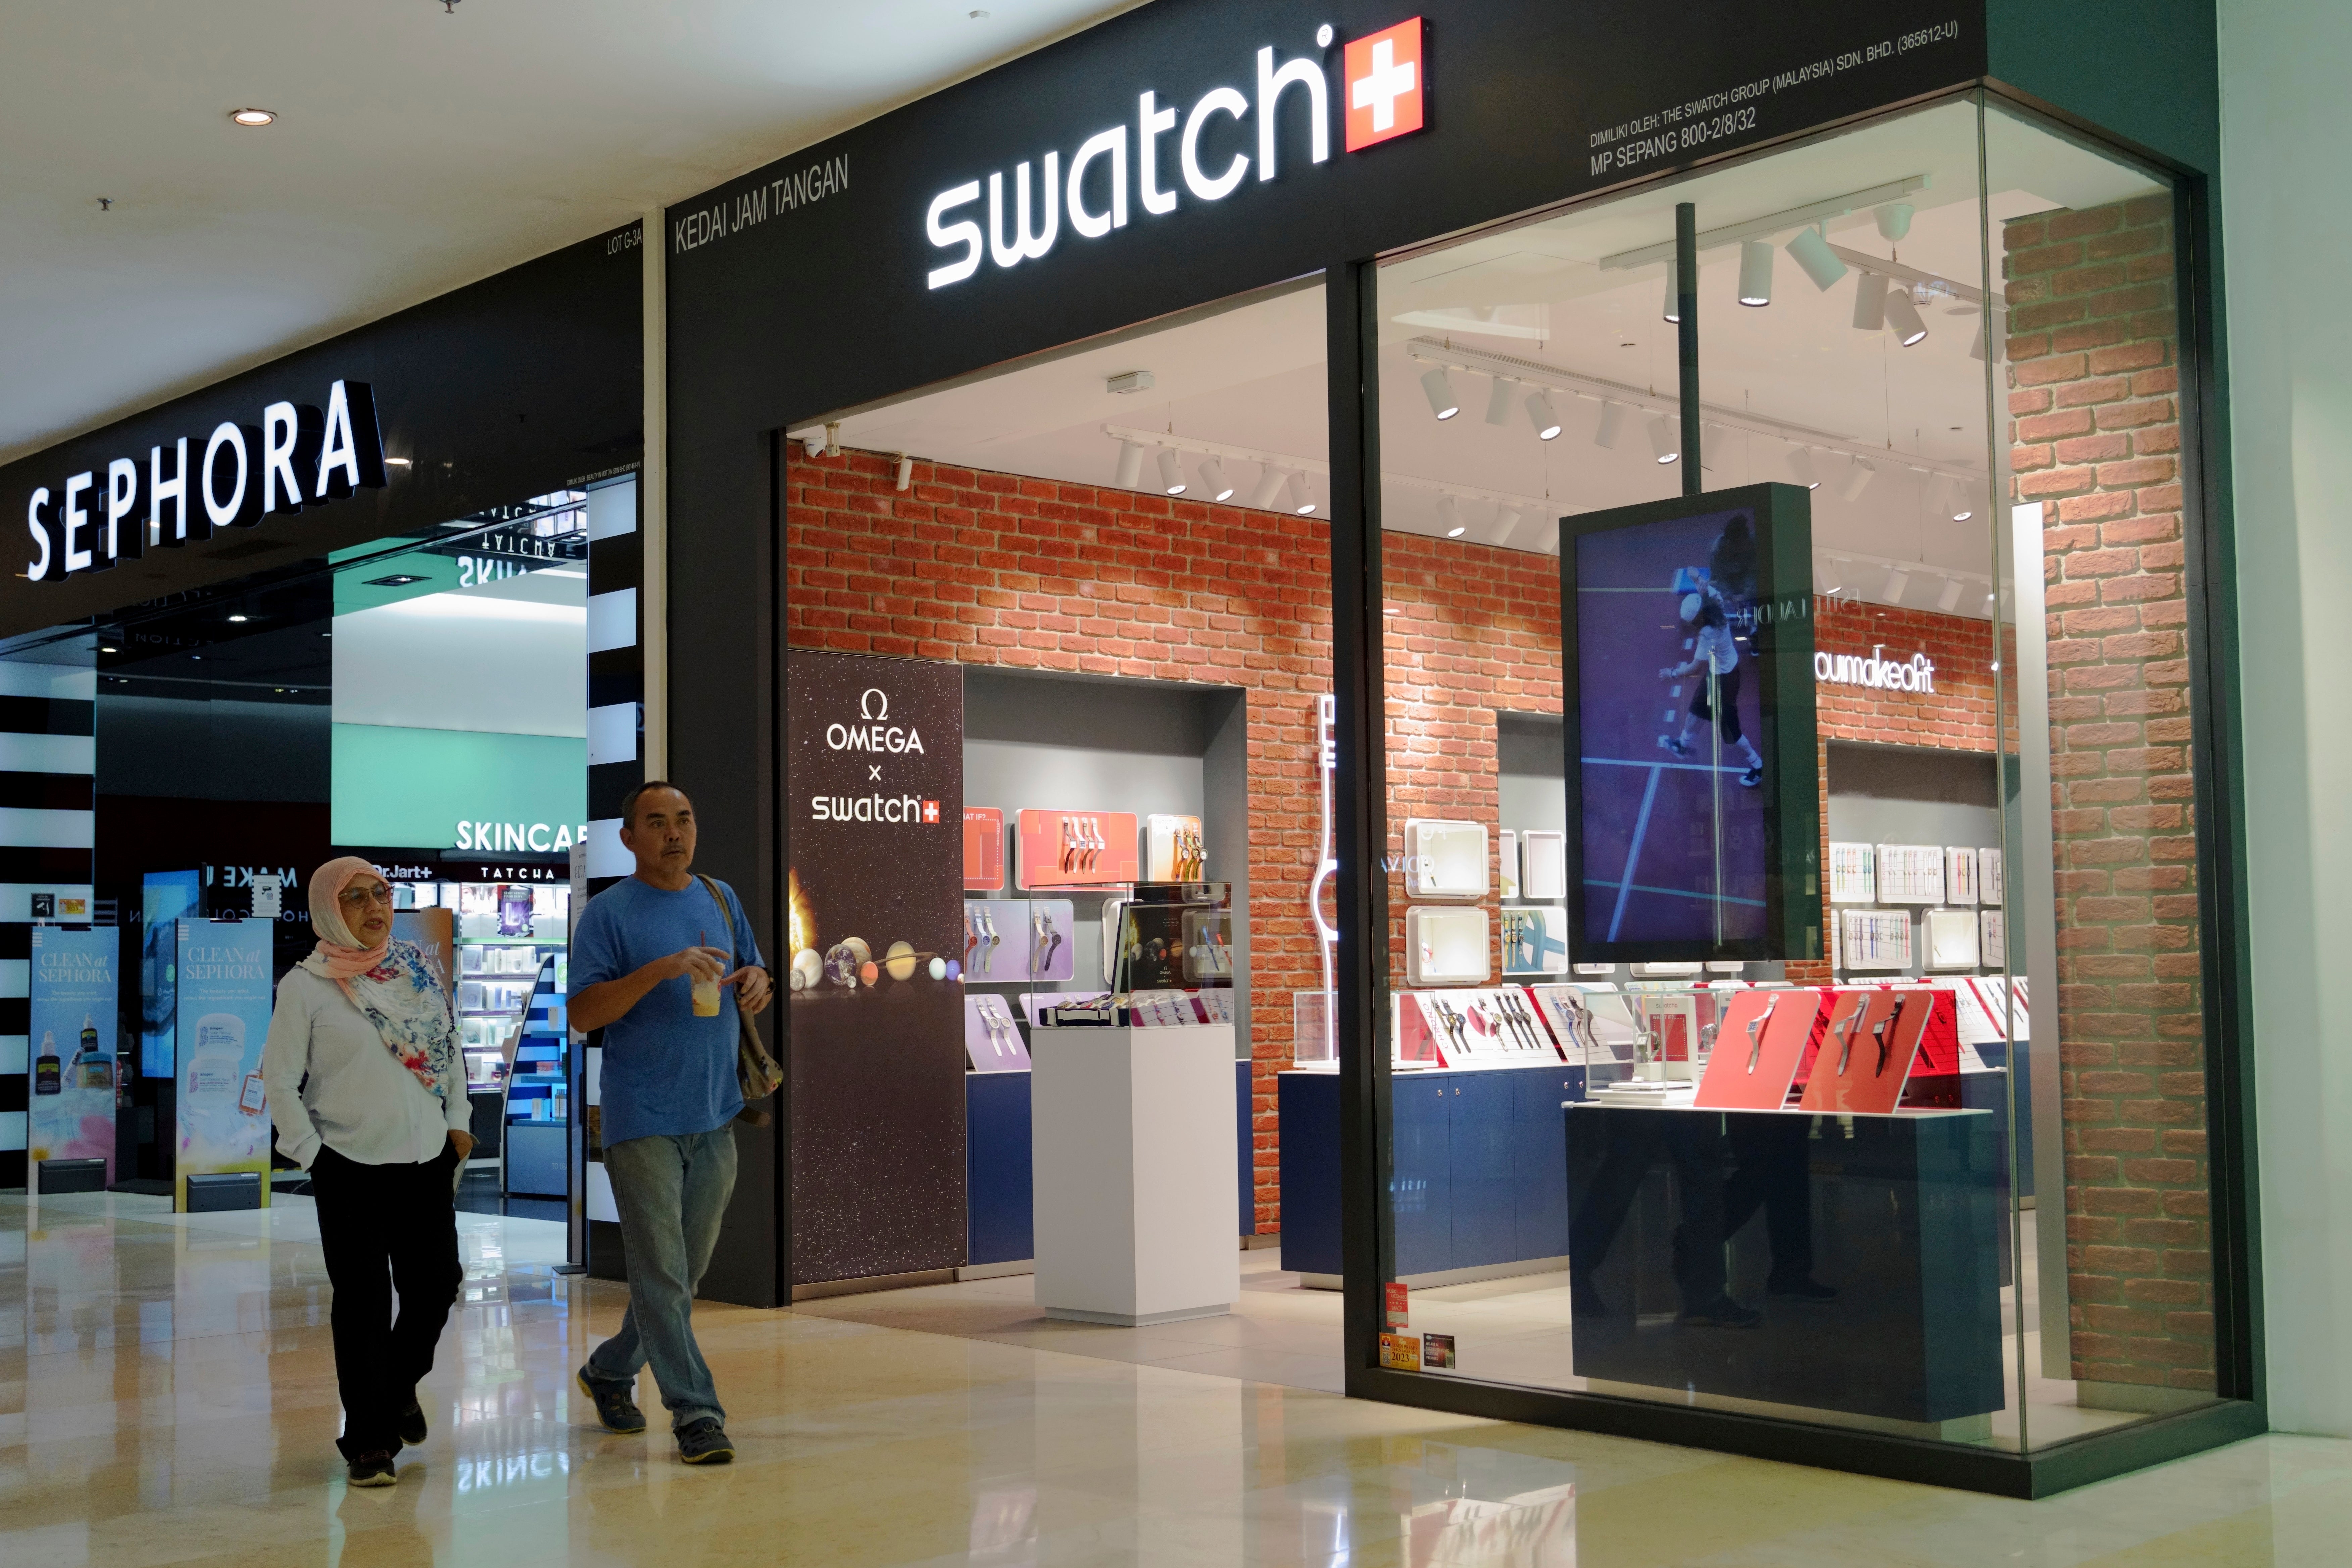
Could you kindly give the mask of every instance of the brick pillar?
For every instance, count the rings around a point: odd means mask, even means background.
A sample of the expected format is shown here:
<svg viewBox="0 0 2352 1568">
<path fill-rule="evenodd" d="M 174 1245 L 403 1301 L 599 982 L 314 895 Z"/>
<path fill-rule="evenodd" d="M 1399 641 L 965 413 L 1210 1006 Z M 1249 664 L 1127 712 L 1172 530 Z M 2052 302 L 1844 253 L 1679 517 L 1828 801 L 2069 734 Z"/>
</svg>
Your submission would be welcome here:
<svg viewBox="0 0 2352 1568">
<path fill-rule="evenodd" d="M 2190 763 L 2176 300 L 2170 197 L 2153 195 L 2089 210 L 2052 213 L 2004 227 L 2014 500 L 2042 504 L 2055 835 L 2060 1041 L 2074 1373 L 2078 1378 L 2195 1390 L 2214 1388 L 2203 1037 Z"/>
</svg>

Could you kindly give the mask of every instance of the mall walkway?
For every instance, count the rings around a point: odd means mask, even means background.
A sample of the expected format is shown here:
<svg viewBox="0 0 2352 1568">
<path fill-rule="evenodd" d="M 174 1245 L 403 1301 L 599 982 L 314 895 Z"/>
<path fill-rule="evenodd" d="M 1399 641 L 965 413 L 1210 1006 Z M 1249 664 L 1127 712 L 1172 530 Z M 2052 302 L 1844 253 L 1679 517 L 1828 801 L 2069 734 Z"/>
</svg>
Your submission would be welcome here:
<svg viewBox="0 0 2352 1568">
<path fill-rule="evenodd" d="M 621 1309 L 617 1287 L 553 1275 L 561 1232 L 546 1223 L 462 1215 L 467 1284 L 425 1400 L 436 1432 L 389 1491 L 347 1491 L 331 1443 L 338 1422 L 326 1326 L 327 1291 L 309 1204 L 295 1198 L 269 1215 L 173 1216 L 160 1199 L 90 1196 L 0 1200 L 0 1563 L 9 1568 L 233 1564 L 236 1568 L 519 1568 L 530 1564 L 1044 1564 L 1561 1565 L 2130 1564 L 2134 1566 L 2343 1563 L 2352 1534 L 2352 1443 L 2273 1437 L 2032 1505 L 1606 1438 L 1419 1413 L 1294 1387 L 799 1314 L 712 1307 L 698 1310 L 741 1458 L 729 1470 L 686 1470 L 663 1437 L 613 1438 L 589 1425 L 569 1373 Z"/>
</svg>

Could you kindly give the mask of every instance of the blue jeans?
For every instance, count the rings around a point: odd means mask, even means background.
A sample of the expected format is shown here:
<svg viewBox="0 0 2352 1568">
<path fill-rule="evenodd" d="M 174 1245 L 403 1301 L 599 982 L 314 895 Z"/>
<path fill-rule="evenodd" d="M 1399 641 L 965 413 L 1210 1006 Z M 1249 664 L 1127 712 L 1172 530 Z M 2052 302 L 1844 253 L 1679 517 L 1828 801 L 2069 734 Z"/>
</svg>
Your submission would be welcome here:
<svg viewBox="0 0 2352 1568">
<path fill-rule="evenodd" d="M 712 1254 L 738 1169 L 732 1127 L 724 1127 L 694 1135 L 650 1135 L 607 1146 L 604 1154 L 625 1246 L 631 1300 L 618 1331 L 592 1352 L 584 1373 L 593 1383 L 628 1384 L 650 1363 L 675 1430 L 704 1416 L 724 1420 L 710 1373 L 691 1331 L 691 1301 Z"/>
</svg>

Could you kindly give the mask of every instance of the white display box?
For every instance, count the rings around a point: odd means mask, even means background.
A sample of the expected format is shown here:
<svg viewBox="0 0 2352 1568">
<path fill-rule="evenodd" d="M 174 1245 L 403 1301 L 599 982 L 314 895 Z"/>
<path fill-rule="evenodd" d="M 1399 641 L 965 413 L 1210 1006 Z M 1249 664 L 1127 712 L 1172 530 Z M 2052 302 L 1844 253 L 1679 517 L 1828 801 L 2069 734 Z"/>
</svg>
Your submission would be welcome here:
<svg viewBox="0 0 2352 1568">
<path fill-rule="evenodd" d="M 1889 904 L 1940 904 L 1946 902 L 1944 885 L 1945 857 L 1942 846 L 1877 845 L 1877 870 L 1878 901 Z"/>
<path fill-rule="evenodd" d="M 1237 1135 L 1234 1110 L 1234 1030 L 1230 1024 L 1185 1028 L 1042 1027 L 1032 1032 L 1032 1138 L 1036 1302 L 1049 1318 L 1134 1326 L 1226 1313 L 1239 1296 Z"/>
<path fill-rule="evenodd" d="M 1945 901 L 1951 904 L 1976 904 L 1979 900 L 1978 855 L 1973 847 L 1948 847 L 1945 851 Z"/>
<path fill-rule="evenodd" d="M 1406 914 L 1407 983 L 1415 986 L 1482 985 L 1490 976 L 1491 948 L 1488 913 L 1484 908 L 1410 907 Z"/>
<path fill-rule="evenodd" d="M 1873 903 L 1876 901 L 1876 848 L 1872 844 L 1832 841 L 1830 846 L 1830 877 L 1832 903 Z"/>
<path fill-rule="evenodd" d="M 1926 914 L 1927 968 L 1943 971 L 1974 969 L 1979 965 L 1979 931 L 1976 910 L 1969 909 L 1935 909 Z"/>
<path fill-rule="evenodd" d="M 1520 867 L 1517 835 L 1512 830 L 1503 829 L 1498 831 L 1497 872 L 1497 888 L 1499 896 L 1506 900 L 1520 898 Z"/>
<path fill-rule="evenodd" d="M 1521 881 L 1522 896 L 1530 900 L 1558 900 L 1566 898 L 1565 833 L 1545 830 L 1531 830 L 1522 834 L 1521 847 L 1522 875 Z"/>
<path fill-rule="evenodd" d="M 1486 828 L 1480 823 L 1453 820 L 1409 819 L 1404 827 L 1405 881 L 1408 896 L 1416 899 L 1479 900 L 1488 895 L 1490 865 Z"/>
<path fill-rule="evenodd" d="M 1565 973 L 1568 967 L 1568 911 L 1557 905 L 1507 907 L 1500 912 L 1501 965 L 1505 976 L 1532 976 Z"/>
</svg>

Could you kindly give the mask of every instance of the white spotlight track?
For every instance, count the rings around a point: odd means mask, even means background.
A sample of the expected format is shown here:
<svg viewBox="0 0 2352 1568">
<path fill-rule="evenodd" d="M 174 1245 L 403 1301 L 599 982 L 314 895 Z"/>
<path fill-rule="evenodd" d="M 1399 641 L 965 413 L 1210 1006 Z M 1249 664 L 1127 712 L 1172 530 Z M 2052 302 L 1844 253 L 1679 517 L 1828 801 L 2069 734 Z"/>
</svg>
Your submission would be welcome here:
<svg viewBox="0 0 2352 1568">
<path fill-rule="evenodd" d="M 1663 414 L 1653 414 L 1646 424 L 1657 463 L 1663 465 L 1674 463 L 1680 456 L 1678 437 L 1675 423 Z"/>
<path fill-rule="evenodd" d="M 1139 487 L 1145 453 L 1144 448 L 1139 442 L 1131 441 L 1121 441 L 1113 483 L 1118 488 L 1133 489 Z"/>
</svg>

